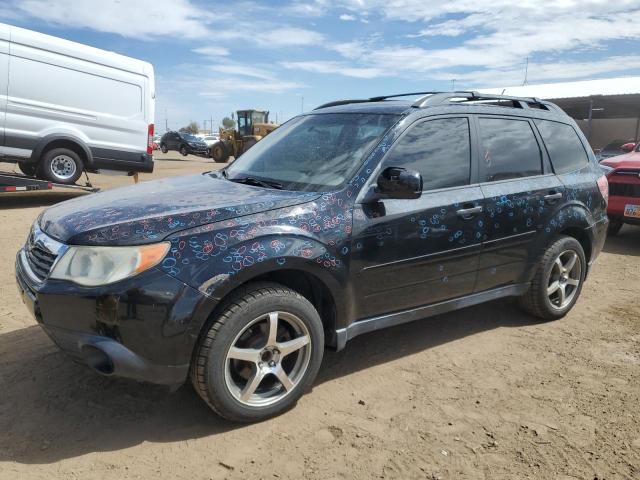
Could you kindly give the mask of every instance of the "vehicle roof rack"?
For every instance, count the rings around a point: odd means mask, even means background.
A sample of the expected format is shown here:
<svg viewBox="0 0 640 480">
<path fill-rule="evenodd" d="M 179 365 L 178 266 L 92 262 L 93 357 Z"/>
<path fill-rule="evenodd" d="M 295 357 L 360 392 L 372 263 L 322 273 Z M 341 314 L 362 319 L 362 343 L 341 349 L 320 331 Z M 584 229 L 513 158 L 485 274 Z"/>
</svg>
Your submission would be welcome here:
<svg viewBox="0 0 640 480">
<path fill-rule="evenodd" d="M 373 97 L 365 99 L 352 99 L 335 101 L 326 103 L 319 106 L 313 110 L 317 110 L 334 106 L 337 106 L 349 104 L 361 103 L 378 102 L 393 98 L 409 96 L 423 95 L 429 95 L 441 92 L 427 92 L 423 91 L 421 92 L 405 93 L 399 94 L 380 96 Z"/>
<path fill-rule="evenodd" d="M 544 101 L 536 97 L 521 97 L 504 95 L 490 94 L 485 94 L 475 91 L 457 91 L 455 92 L 439 92 L 434 94 L 426 95 L 414 102 L 412 106 L 416 108 L 421 108 L 437 106 L 445 104 L 459 104 L 469 102 L 476 102 L 496 100 L 497 101 L 505 101 L 518 102 L 522 108 L 529 107 L 529 104 L 543 105 L 549 107 L 553 105 L 549 102 Z"/>
<path fill-rule="evenodd" d="M 411 105 L 415 108 L 421 108 L 439 106 L 447 104 L 460 104 L 468 102 L 497 101 L 510 101 L 519 105 L 515 108 L 529 108 L 532 104 L 545 107 L 546 109 L 550 110 L 555 106 L 551 103 L 540 99 L 536 97 L 520 97 L 504 95 L 489 94 L 485 94 L 475 91 L 453 91 L 449 92 L 417 92 L 371 97 L 366 99 L 352 99 L 335 101 L 323 104 L 313 110 L 317 110 L 340 105 L 375 102 L 380 102 L 389 99 L 410 96 L 423 95 Z"/>
</svg>

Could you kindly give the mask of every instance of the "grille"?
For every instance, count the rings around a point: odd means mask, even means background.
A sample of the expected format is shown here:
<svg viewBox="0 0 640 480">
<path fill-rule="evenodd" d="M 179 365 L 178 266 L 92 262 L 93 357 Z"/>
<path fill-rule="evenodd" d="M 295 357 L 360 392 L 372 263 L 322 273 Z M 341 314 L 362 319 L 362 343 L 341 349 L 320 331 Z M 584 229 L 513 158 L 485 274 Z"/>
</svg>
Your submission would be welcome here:
<svg viewBox="0 0 640 480">
<path fill-rule="evenodd" d="M 614 183 L 609 183 L 609 192 L 611 196 L 637 197 L 640 197 L 640 184 Z"/>
<path fill-rule="evenodd" d="M 56 261 L 57 255 L 49 251 L 41 245 L 35 244 L 29 244 L 26 249 L 26 255 L 29 266 L 33 272 L 40 280 L 44 280 L 48 275 L 54 262 Z"/>
</svg>

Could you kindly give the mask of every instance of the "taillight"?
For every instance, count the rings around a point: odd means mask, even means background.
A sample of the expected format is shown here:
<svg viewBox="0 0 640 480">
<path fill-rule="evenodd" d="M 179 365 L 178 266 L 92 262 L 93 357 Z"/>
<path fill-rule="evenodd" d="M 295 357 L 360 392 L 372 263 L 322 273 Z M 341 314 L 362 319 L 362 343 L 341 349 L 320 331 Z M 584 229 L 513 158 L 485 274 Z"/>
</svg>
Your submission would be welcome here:
<svg viewBox="0 0 640 480">
<path fill-rule="evenodd" d="M 151 155 L 152 153 L 153 155 L 153 142 L 154 128 L 154 124 L 149 124 L 148 127 L 148 135 L 147 150 L 147 154 Z"/>
<path fill-rule="evenodd" d="M 602 196 L 605 201 L 606 204 L 608 204 L 609 194 L 609 189 L 607 177 L 603 175 L 598 178 L 597 183 L 599 189 Z"/>
</svg>

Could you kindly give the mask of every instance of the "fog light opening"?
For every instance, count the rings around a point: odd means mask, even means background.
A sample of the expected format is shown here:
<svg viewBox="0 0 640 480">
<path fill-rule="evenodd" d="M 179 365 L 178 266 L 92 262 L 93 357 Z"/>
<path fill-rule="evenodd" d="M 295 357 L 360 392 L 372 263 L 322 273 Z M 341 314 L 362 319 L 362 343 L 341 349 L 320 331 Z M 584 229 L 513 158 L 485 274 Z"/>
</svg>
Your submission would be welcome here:
<svg viewBox="0 0 640 480">
<path fill-rule="evenodd" d="M 94 370 L 103 375 L 111 375 L 114 371 L 114 366 L 110 357 L 103 351 L 95 346 L 86 345 L 82 347 L 82 355 L 87 365 Z"/>
</svg>

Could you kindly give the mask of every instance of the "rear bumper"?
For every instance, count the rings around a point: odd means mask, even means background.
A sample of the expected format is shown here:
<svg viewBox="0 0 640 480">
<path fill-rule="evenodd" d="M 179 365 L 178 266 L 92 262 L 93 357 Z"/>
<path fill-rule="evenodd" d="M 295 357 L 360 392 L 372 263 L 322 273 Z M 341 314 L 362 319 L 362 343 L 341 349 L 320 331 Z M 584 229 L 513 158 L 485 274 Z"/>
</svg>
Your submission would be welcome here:
<svg viewBox="0 0 640 480">
<path fill-rule="evenodd" d="M 157 384 L 174 385 L 183 383 L 187 378 L 192 354 L 200 329 L 213 309 L 212 300 L 190 287 L 156 269 L 151 269 L 135 277 L 111 285 L 94 288 L 82 287 L 66 281 L 48 280 L 36 285 L 24 271 L 18 255 L 15 266 L 17 286 L 24 304 L 43 329 L 60 348 L 76 360 L 87 365 L 103 375 L 125 377 Z"/>
<path fill-rule="evenodd" d="M 591 267 L 602 250 L 607 236 L 607 231 L 609 223 L 609 220 L 606 216 L 585 230 L 591 242 L 591 253 L 587 267 L 587 275 Z"/>
<path fill-rule="evenodd" d="M 112 170 L 132 172 L 152 173 L 154 168 L 153 156 L 143 152 L 136 153 L 134 152 L 120 152 L 112 150 L 97 149 L 91 148 L 93 157 L 90 168 L 94 170 Z"/>
</svg>

